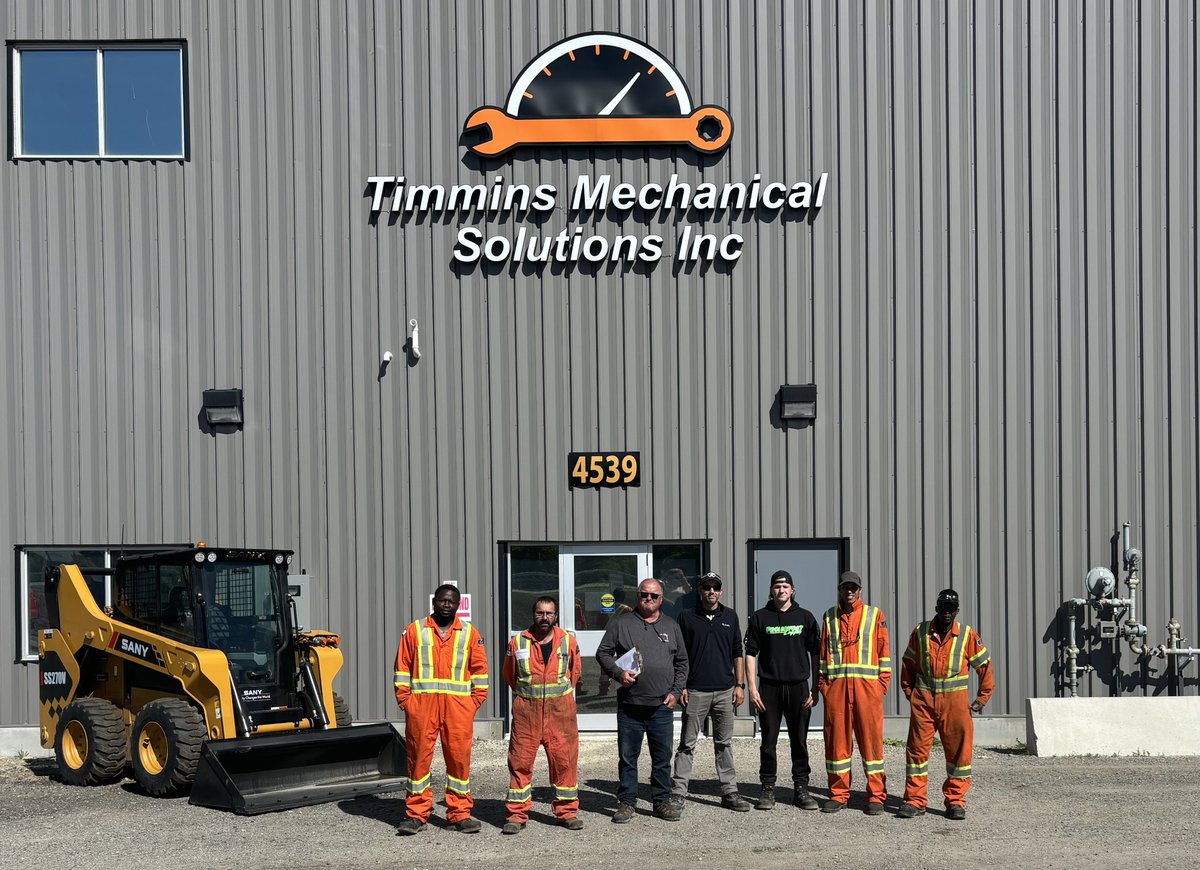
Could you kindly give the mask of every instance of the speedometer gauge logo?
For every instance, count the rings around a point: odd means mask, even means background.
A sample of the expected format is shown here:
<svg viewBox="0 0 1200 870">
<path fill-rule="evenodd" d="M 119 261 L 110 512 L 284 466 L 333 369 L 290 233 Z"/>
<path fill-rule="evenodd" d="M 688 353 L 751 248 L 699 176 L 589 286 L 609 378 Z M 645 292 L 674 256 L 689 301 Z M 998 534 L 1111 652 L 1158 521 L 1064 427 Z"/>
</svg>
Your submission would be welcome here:
<svg viewBox="0 0 1200 870">
<path fill-rule="evenodd" d="M 488 106 L 475 110 L 464 123 L 464 136 L 478 140 L 468 146 L 474 153 L 492 158 L 520 146 L 560 145 L 685 145 L 709 154 L 727 148 L 733 132 L 732 120 L 726 110 L 710 105 L 693 108 L 688 89 L 676 70 L 660 54 L 639 41 L 618 34 L 594 32 L 568 38 L 543 51 L 526 66 L 511 87 L 504 109 Z"/>
</svg>

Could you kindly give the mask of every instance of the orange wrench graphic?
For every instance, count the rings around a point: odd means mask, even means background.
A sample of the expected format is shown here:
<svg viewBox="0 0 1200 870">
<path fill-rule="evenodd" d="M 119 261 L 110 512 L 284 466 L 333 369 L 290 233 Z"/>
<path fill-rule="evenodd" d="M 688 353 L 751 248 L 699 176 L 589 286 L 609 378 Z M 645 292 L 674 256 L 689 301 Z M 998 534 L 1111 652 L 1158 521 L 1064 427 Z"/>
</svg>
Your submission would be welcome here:
<svg viewBox="0 0 1200 870">
<path fill-rule="evenodd" d="M 464 134 L 483 128 L 484 140 L 468 147 L 481 156 L 495 157 L 521 145 L 578 145 L 641 144 L 686 145 L 702 152 L 718 152 L 727 145 L 732 133 L 732 122 L 725 110 L 712 106 L 702 106 L 689 115 L 641 117 L 601 116 L 547 118 L 519 118 L 493 107 L 483 107 L 472 113 L 464 125 Z"/>
</svg>

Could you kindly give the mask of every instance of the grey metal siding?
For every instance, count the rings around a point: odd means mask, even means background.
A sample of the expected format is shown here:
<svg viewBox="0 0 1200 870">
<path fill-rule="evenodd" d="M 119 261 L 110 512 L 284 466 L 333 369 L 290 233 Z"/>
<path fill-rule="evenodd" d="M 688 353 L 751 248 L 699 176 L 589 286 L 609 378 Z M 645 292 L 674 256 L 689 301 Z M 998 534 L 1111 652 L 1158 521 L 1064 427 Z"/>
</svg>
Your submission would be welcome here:
<svg viewBox="0 0 1200 870">
<path fill-rule="evenodd" d="M 0 434 L 0 552 L 24 542 L 204 540 L 294 547 L 300 567 L 326 581 L 318 612 L 346 638 L 347 666 L 338 683 L 361 718 L 392 715 L 389 672 L 396 637 L 437 583 L 454 578 L 475 596 L 476 620 L 498 652 L 496 540 L 712 539 L 712 565 L 733 581 L 735 607 L 748 608 L 747 539 L 846 535 L 870 599 L 888 613 L 896 654 L 942 585 L 964 590 L 964 615 L 991 645 L 1000 683 L 994 712 L 1021 714 L 1023 697 L 1057 692 L 1062 600 L 1078 595 L 1086 568 L 1109 561 L 1110 536 L 1128 519 L 1146 556 L 1143 620 L 1158 643 L 1170 615 L 1200 633 L 1195 566 L 1200 485 L 1196 278 L 1196 18 L 1193 4 L 941 2 L 373 2 L 264 4 L 142 2 L 99 8 L 23 0 L 0 7 L 0 30 L 8 40 L 178 38 L 187 41 L 189 157 L 187 162 L 8 161 L 0 169 L 0 271 L 5 275 Z M 731 269 L 662 262 L 654 270 L 452 269 L 455 220 L 368 218 L 367 175 L 402 173 L 411 183 L 552 182 L 564 202 L 576 175 L 609 173 L 638 185 L 675 173 L 688 182 L 831 178 L 824 209 L 805 220 L 709 220 L 702 231 L 744 235 L 744 255 Z M 550 42 L 593 28 L 643 38 L 675 63 L 698 101 L 729 106 L 737 127 L 730 152 L 716 161 L 668 149 L 562 151 L 481 164 L 457 145 L 463 118 L 477 105 L 499 103 L 518 70 Z M 568 491 L 564 481 L 567 451 L 640 449 L 645 483 L 629 491 Z M 245 388 L 247 424 L 242 433 L 209 437 L 198 426 L 200 391 L 213 385 Z M 18 664 L 0 671 L 0 725 L 36 721 L 35 668 Z M 782 431 L 770 414 L 779 384 L 814 381 L 820 388 L 815 427 Z M 554 232 L 581 219 L 559 207 L 540 224 L 505 218 L 478 222 L 487 233 Z M 591 221 L 599 234 L 661 232 L 670 252 L 686 220 L 642 221 Z M 422 360 L 409 366 L 402 351 L 410 317 L 420 321 Z M 17 619 L 0 620 L 0 648 L 17 650 Z M 0 570 L 0 599 L 19 604 L 15 576 Z M 1091 675 L 1083 692 L 1116 692 L 1108 676 Z"/>
</svg>

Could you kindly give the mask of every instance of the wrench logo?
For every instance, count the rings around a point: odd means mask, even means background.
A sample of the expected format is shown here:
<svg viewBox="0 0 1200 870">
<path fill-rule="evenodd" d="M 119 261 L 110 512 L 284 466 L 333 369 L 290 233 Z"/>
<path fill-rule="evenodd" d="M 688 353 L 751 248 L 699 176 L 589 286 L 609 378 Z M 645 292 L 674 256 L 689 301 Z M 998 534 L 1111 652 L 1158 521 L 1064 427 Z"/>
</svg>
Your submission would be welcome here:
<svg viewBox="0 0 1200 870">
<path fill-rule="evenodd" d="M 714 105 L 693 106 L 687 86 L 671 65 L 657 52 L 645 44 L 617 34 L 594 32 L 565 39 L 542 52 L 525 67 L 513 84 L 504 107 L 485 106 L 475 110 L 465 121 L 463 135 L 469 149 L 480 156 L 495 157 L 521 146 L 558 146 L 673 145 L 687 146 L 704 153 L 717 153 L 728 146 L 734 129 L 728 112 Z"/>
</svg>

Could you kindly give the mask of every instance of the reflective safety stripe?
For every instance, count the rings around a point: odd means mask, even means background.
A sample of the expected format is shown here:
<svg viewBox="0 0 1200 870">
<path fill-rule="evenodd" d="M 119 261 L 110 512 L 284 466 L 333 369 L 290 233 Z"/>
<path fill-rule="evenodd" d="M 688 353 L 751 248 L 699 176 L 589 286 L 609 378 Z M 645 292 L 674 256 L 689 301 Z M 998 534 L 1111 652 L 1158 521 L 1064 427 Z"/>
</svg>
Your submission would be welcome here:
<svg viewBox="0 0 1200 870">
<path fill-rule="evenodd" d="M 826 760 L 826 767 L 827 773 L 843 773 L 850 772 L 852 765 L 852 758 L 835 760 Z"/>
<path fill-rule="evenodd" d="M 461 780 L 447 775 L 446 791 L 464 795 L 470 794 L 470 788 L 469 779 L 465 780 Z"/>
<path fill-rule="evenodd" d="M 577 787 L 573 786 L 562 786 L 554 785 L 555 796 L 555 800 L 573 800 L 577 799 L 578 795 Z"/>
<path fill-rule="evenodd" d="M 967 779 L 971 778 L 972 769 L 970 765 L 960 766 L 956 767 L 948 763 L 946 765 L 946 773 L 949 778 Z"/>
<path fill-rule="evenodd" d="M 979 669 L 990 660 L 990 655 L 985 647 L 981 646 L 975 655 L 969 658 L 968 662 L 970 666 L 975 669 Z"/>
<path fill-rule="evenodd" d="M 906 764 L 906 776 L 911 777 L 917 777 L 928 776 L 928 761 L 920 764 Z"/>
<path fill-rule="evenodd" d="M 430 774 L 426 774 L 426 776 L 418 780 L 409 779 L 407 787 L 408 794 L 419 794 L 430 789 Z"/>
<path fill-rule="evenodd" d="M 418 640 L 416 678 L 396 672 L 397 685 L 410 684 L 414 694 L 423 693 L 438 693 L 459 696 L 469 696 L 473 688 L 488 688 L 488 674 L 472 675 L 468 680 L 469 647 L 473 632 L 469 625 L 461 627 L 453 639 L 450 672 L 446 678 L 435 675 L 434 653 L 439 640 L 436 630 L 417 621 L 412 624 Z"/>
<path fill-rule="evenodd" d="M 506 798 L 506 803 L 513 804 L 523 804 L 531 801 L 532 786 L 531 784 L 519 789 L 509 789 Z"/>
<path fill-rule="evenodd" d="M 857 663 L 843 663 L 838 614 L 838 607 L 830 608 L 824 615 L 825 632 L 828 639 L 829 662 L 820 662 L 820 675 L 829 678 L 878 679 L 881 673 L 891 673 L 891 658 L 882 658 L 875 664 L 870 663 L 870 656 L 875 647 L 875 633 L 882 614 L 877 607 L 864 606 L 859 633 Z"/>
<path fill-rule="evenodd" d="M 939 675 L 933 673 L 932 656 L 930 644 L 930 621 L 919 623 L 917 630 L 920 653 L 920 669 L 914 681 L 916 688 L 935 694 L 945 694 L 967 690 L 969 681 L 969 674 L 964 672 L 964 650 L 971 631 L 970 626 L 962 626 L 958 635 L 952 636 L 950 649 L 947 660 L 946 673 Z"/>
<path fill-rule="evenodd" d="M 883 760 L 873 760 L 869 761 L 864 758 L 863 763 L 864 772 L 868 775 L 884 772 L 884 764 Z"/>
<path fill-rule="evenodd" d="M 411 674 L 405 672 L 395 671 L 394 674 L 394 686 L 397 687 L 405 685 L 411 685 Z"/>
<path fill-rule="evenodd" d="M 537 681 L 532 673 L 532 648 L 536 643 L 523 633 L 514 638 L 515 650 L 519 652 L 523 650 L 525 655 L 515 656 L 515 682 L 514 693 L 519 697 L 531 700 L 564 697 L 574 693 L 574 685 L 571 681 L 569 664 L 570 636 L 564 632 L 557 645 L 557 650 L 551 654 L 557 656 L 557 666 L 555 674 L 552 678 L 547 674 L 543 682 Z"/>
</svg>

